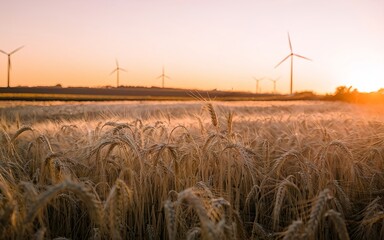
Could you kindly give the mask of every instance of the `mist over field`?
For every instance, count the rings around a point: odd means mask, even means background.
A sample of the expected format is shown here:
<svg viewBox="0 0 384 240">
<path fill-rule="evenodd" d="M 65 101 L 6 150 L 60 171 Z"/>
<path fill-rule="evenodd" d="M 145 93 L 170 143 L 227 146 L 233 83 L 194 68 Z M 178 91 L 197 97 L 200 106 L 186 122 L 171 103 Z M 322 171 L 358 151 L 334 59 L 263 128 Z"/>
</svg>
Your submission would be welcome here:
<svg viewBox="0 0 384 240">
<path fill-rule="evenodd" d="M 384 151 L 384 108 L 378 105 L 361 105 L 338 102 L 309 101 L 273 102 L 218 102 L 212 101 L 170 102 L 10 102 L 0 102 L 0 239 L 30 238 L 47 239 L 62 237 L 70 239 L 339 239 L 384 239 L 383 191 L 384 187 L 383 157 Z"/>
</svg>

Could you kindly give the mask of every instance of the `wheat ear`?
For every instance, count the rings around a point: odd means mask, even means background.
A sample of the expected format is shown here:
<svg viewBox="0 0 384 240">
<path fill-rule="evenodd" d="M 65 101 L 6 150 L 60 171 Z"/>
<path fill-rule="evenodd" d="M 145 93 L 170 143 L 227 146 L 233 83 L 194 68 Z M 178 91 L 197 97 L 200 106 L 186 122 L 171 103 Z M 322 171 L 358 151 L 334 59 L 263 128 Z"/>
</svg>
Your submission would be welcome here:
<svg viewBox="0 0 384 240">
<path fill-rule="evenodd" d="M 339 237 L 339 239 L 345 240 L 349 240 L 350 239 L 348 233 L 346 225 L 344 220 L 341 216 L 341 214 L 331 209 L 326 212 L 324 216 L 325 216 L 331 219 L 334 225 Z"/>
<path fill-rule="evenodd" d="M 290 224 L 287 230 L 287 231 L 284 232 L 284 235 L 283 240 L 291 240 L 300 239 L 304 236 L 301 235 L 303 231 L 304 225 L 302 221 L 300 220 L 296 220 L 298 221 L 293 221 L 292 224 Z"/>
<path fill-rule="evenodd" d="M 214 127 L 218 128 L 219 126 L 218 118 L 215 110 L 212 104 L 213 103 L 207 103 L 207 105 L 206 106 L 210 114 L 211 118 L 211 122 Z"/>
<path fill-rule="evenodd" d="M 17 137 L 21 134 L 26 131 L 33 131 L 31 132 L 35 131 L 29 126 L 25 126 L 23 127 L 18 130 L 17 131 L 12 138 L 11 141 L 13 143 Z"/>
<path fill-rule="evenodd" d="M 106 215 L 107 217 L 106 221 L 107 221 L 111 231 L 114 238 L 122 238 L 120 233 L 123 227 L 128 207 L 132 201 L 132 192 L 123 180 L 117 179 L 109 194 L 104 208 L 107 213 Z"/>
<path fill-rule="evenodd" d="M 83 184 L 79 183 L 75 183 L 69 180 L 66 180 L 61 183 L 55 185 L 49 188 L 38 197 L 36 201 L 29 210 L 25 219 L 25 224 L 31 223 L 36 216 L 40 209 L 46 205 L 47 203 L 61 192 L 67 190 L 72 192 L 76 194 L 86 205 L 88 209 L 90 215 L 95 224 L 101 227 L 105 226 L 104 225 L 103 218 L 102 206 L 97 196 L 88 188 Z"/>
<path fill-rule="evenodd" d="M 327 202 L 330 198 L 330 190 L 326 188 L 321 192 L 319 194 L 314 206 L 313 206 L 310 214 L 310 218 L 306 225 L 306 232 L 309 236 L 313 236 L 314 235 L 322 218 Z"/>
</svg>

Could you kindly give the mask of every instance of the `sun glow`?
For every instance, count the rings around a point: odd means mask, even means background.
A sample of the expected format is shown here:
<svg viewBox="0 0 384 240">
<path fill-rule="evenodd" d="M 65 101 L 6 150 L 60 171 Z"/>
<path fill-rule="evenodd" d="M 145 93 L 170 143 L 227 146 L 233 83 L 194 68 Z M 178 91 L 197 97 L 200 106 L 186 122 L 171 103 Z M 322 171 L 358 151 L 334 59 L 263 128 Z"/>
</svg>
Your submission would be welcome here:
<svg viewBox="0 0 384 240">
<path fill-rule="evenodd" d="M 361 92 L 372 92 L 377 91 L 381 88 L 384 88 L 384 69 L 378 65 L 367 62 L 362 62 L 364 63 L 359 63 L 355 64 L 349 68 L 348 78 L 348 82 L 353 88 L 357 88 Z"/>
</svg>

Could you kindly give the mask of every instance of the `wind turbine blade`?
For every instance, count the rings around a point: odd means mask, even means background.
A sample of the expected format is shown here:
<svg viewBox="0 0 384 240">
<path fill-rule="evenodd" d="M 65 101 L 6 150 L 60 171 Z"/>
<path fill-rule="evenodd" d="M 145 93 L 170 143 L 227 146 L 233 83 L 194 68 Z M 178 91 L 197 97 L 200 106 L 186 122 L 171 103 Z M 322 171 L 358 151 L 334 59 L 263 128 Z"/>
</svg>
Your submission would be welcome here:
<svg viewBox="0 0 384 240">
<path fill-rule="evenodd" d="M 311 61 L 313 60 L 306 57 L 296 54 L 293 54 L 293 55 L 307 60 Z"/>
<path fill-rule="evenodd" d="M 156 79 L 159 79 L 163 77 L 163 75 L 159 75 L 161 76 L 156 77 Z"/>
<path fill-rule="evenodd" d="M 126 72 L 127 72 L 127 70 L 123 68 L 119 68 L 119 70 Z"/>
<path fill-rule="evenodd" d="M 112 75 L 114 73 L 119 69 L 117 68 L 113 70 L 109 75 Z"/>
<path fill-rule="evenodd" d="M 119 68 L 118 60 L 116 59 L 115 58 L 116 63 L 116 67 Z"/>
<path fill-rule="evenodd" d="M 274 67 L 275 68 L 276 68 L 286 60 L 292 55 L 289 55 L 287 56 Z"/>
<path fill-rule="evenodd" d="M 166 78 L 171 79 L 169 76 L 165 75 L 163 76 Z"/>
<path fill-rule="evenodd" d="M 11 55 L 16 52 L 23 48 L 25 46 L 22 46 L 14 50 L 10 53 L 8 54 Z"/>
<path fill-rule="evenodd" d="M 6 51 L 0 50 L 0 52 L 4 53 L 4 54 L 8 55 L 8 53 L 4 52 Z"/>
<path fill-rule="evenodd" d="M 292 51 L 292 46 L 289 33 L 288 31 L 288 35 L 289 45 L 291 53 L 292 53 L 293 49 Z"/>
</svg>

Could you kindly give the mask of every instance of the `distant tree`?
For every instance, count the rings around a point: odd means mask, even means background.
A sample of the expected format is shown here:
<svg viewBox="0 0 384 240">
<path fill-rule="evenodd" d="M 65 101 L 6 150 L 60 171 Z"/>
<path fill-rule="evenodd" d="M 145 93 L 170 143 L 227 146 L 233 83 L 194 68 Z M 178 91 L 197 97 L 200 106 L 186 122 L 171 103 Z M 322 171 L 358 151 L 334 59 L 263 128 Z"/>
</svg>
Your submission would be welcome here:
<svg viewBox="0 0 384 240">
<path fill-rule="evenodd" d="M 341 86 L 337 87 L 335 92 L 335 96 L 343 96 L 347 95 L 351 93 L 352 86 L 349 87 L 345 86 Z"/>
<path fill-rule="evenodd" d="M 340 86 L 336 88 L 334 95 L 327 99 L 345 101 L 355 103 L 383 103 L 384 101 L 384 88 L 379 89 L 377 92 L 367 93 L 362 93 L 355 89 L 352 90 L 352 87 Z"/>
<path fill-rule="evenodd" d="M 352 90 L 352 86 L 349 87 L 345 86 L 340 86 L 336 88 L 334 96 L 334 99 L 344 101 L 352 102 L 356 102 L 361 94 L 360 94 L 356 88 Z"/>
<path fill-rule="evenodd" d="M 55 87 L 60 88 L 62 88 L 62 85 L 60 84 L 56 84 Z"/>
</svg>

